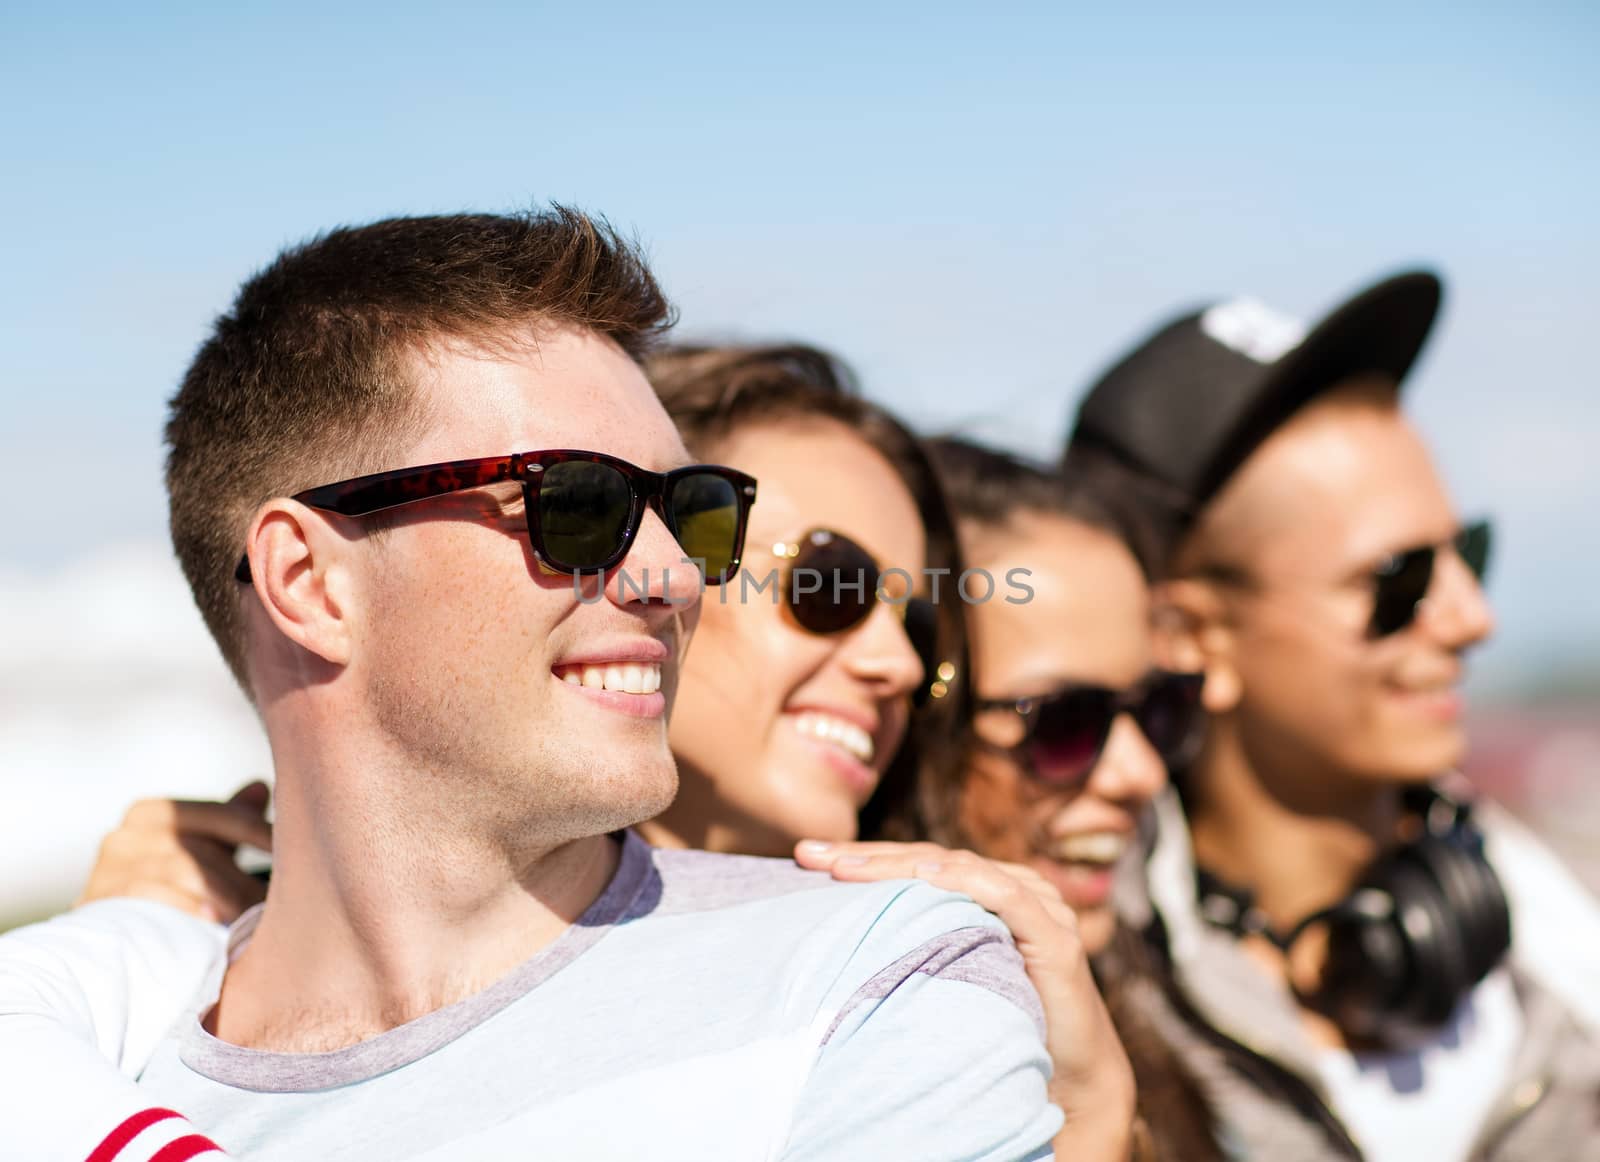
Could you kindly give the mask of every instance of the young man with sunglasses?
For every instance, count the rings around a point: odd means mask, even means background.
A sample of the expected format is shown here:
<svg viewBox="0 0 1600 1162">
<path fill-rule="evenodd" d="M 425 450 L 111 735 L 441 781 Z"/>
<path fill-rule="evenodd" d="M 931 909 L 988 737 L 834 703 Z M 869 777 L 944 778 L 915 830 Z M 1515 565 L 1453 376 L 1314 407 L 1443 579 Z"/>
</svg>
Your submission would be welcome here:
<svg viewBox="0 0 1600 1162">
<path fill-rule="evenodd" d="M 14 1114 L 0 1126 L 0 1157 L 179 1161 L 227 1150 L 255 1158 L 1046 1158 L 1056 1129 L 1037 1000 L 999 923 L 969 901 L 916 884 L 839 885 L 784 864 L 648 849 L 628 828 L 661 812 L 677 788 L 665 721 L 705 585 L 735 577 L 756 481 L 732 468 L 694 464 L 637 363 L 671 315 L 640 256 L 601 224 L 561 209 L 540 215 L 397 219 L 334 232 L 286 253 L 247 284 L 200 351 L 171 406 L 168 475 L 174 543 L 200 608 L 232 669 L 259 709 L 273 748 L 277 792 L 268 900 L 221 935 L 157 904 L 112 899 L 0 939 L 0 1069 Z M 63 1041 L 63 1024 L 140 1079 L 129 1088 Z M 201 980 L 179 974 L 206 940 L 216 952 Z M 164 1005 L 185 1010 L 168 1030 Z"/>
<path fill-rule="evenodd" d="M 1204 671 L 1209 730 L 1197 757 L 1173 772 L 1182 802 L 1166 801 L 1148 867 L 1148 897 L 1127 904 L 1171 973 L 1163 1025 L 1251 1156 L 1278 1158 L 1592 1159 L 1600 1118 L 1600 1063 L 1592 989 L 1570 987 L 1585 944 L 1592 962 L 1599 926 L 1592 903 L 1529 838 L 1487 804 L 1468 808 L 1449 785 L 1465 751 L 1460 691 L 1466 654 L 1493 629 L 1481 584 L 1489 558 L 1489 525 L 1457 518 L 1421 438 L 1399 409 L 1399 387 L 1431 330 L 1441 291 L 1433 275 L 1411 272 L 1370 287 L 1309 330 L 1251 300 L 1219 304 L 1169 323 L 1113 368 L 1085 397 L 1067 457 L 1111 462 L 1169 531 L 1171 553 L 1158 600 L 1159 633 L 1168 666 Z M 1551 898 L 1565 900 L 1570 948 L 1548 921 Z"/>
</svg>

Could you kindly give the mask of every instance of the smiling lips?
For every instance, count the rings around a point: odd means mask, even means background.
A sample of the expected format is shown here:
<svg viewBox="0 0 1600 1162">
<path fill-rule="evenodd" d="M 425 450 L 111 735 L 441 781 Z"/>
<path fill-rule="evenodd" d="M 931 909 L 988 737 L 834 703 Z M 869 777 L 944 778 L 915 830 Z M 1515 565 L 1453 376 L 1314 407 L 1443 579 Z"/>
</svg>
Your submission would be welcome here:
<svg viewBox="0 0 1600 1162">
<path fill-rule="evenodd" d="M 1056 838 L 1037 850 L 1045 854 L 1034 861 L 1037 868 L 1057 889 L 1066 903 L 1076 910 L 1101 908 L 1107 904 L 1113 887 L 1115 865 L 1129 849 L 1132 834 L 1126 830 L 1100 829 L 1077 832 Z"/>
<path fill-rule="evenodd" d="M 1121 858 L 1129 844 L 1129 834 L 1122 831 L 1100 831 L 1070 834 L 1052 843 L 1050 850 L 1052 857 L 1061 862 L 1103 865 L 1113 865 Z"/>
<path fill-rule="evenodd" d="M 661 686 L 661 664 L 646 662 L 564 665 L 555 667 L 554 672 L 557 678 L 570 685 L 636 695 L 646 695 L 658 692 Z"/>
<path fill-rule="evenodd" d="M 876 747 L 871 734 L 860 726 L 829 714 L 809 711 L 799 714 L 795 722 L 796 729 L 808 736 L 837 747 L 864 765 L 870 765 L 875 757 Z"/>
</svg>

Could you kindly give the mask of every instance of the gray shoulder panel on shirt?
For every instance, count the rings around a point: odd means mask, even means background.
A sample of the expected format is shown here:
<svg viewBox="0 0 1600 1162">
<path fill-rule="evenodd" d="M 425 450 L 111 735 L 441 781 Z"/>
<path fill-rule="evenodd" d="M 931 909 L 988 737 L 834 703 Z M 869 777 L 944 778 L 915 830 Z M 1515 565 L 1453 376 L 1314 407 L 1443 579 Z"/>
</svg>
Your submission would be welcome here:
<svg viewBox="0 0 1600 1162">
<path fill-rule="evenodd" d="M 942 980 L 957 981 L 981 987 L 1015 1004 L 1035 1022 L 1042 1038 L 1046 1029 L 1041 1001 L 1027 979 L 1022 958 L 1004 931 L 991 927 L 969 927 L 941 934 L 923 943 L 866 981 L 842 1006 L 823 1039 L 825 1045 L 849 1015 L 860 1006 L 886 997 L 917 973 Z"/>
</svg>

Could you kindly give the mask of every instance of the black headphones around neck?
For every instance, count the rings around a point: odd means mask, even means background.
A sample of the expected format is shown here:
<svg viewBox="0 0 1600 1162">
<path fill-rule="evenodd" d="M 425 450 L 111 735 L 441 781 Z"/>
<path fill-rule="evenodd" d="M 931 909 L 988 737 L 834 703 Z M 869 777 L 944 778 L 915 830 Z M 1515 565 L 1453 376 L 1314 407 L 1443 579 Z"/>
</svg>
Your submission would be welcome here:
<svg viewBox="0 0 1600 1162">
<path fill-rule="evenodd" d="M 1302 998 L 1349 1033 L 1389 1043 L 1404 1043 L 1445 1024 L 1461 999 L 1500 962 L 1511 946 L 1511 919 L 1505 892 L 1484 854 L 1482 835 L 1471 822 L 1470 806 L 1429 787 L 1405 791 L 1405 806 L 1420 819 L 1422 834 L 1379 856 L 1365 871 L 1348 897 L 1299 921 L 1286 933 L 1279 933 L 1255 905 L 1253 894 L 1197 868 L 1200 913 L 1207 922 L 1238 935 L 1260 934 L 1286 952 L 1302 933 L 1319 922 L 1327 924 L 1328 952 L 1318 992 Z"/>
</svg>

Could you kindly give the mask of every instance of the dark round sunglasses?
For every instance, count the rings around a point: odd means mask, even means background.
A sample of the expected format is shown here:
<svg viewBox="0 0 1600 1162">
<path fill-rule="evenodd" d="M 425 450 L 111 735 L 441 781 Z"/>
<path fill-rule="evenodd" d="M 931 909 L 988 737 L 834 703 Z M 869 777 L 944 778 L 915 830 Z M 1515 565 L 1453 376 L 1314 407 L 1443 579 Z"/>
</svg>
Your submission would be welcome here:
<svg viewBox="0 0 1600 1162">
<path fill-rule="evenodd" d="M 1371 574 L 1374 587 L 1374 608 L 1368 631 L 1370 637 L 1378 638 L 1397 633 L 1413 623 L 1432 583 L 1438 553 L 1443 545 L 1426 545 L 1391 554 L 1375 567 Z M 1486 574 L 1492 545 L 1492 526 L 1488 520 L 1480 520 L 1464 526 L 1448 542 L 1481 584 Z"/>
<path fill-rule="evenodd" d="M 864 622 L 881 600 L 900 611 L 907 636 L 923 667 L 925 681 L 918 686 L 916 701 L 945 694 L 955 667 L 938 659 L 938 619 L 932 601 L 909 596 L 913 580 L 903 569 L 882 570 L 869 552 L 846 535 L 820 527 L 806 532 L 797 542 L 774 545 L 774 554 L 788 563 L 782 579 L 782 597 L 798 626 L 817 635 L 840 634 Z"/>
<path fill-rule="evenodd" d="M 570 575 L 605 572 L 623 561 L 633 544 L 648 506 L 658 514 L 690 560 L 698 564 L 707 585 L 721 584 L 736 574 L 742 553 L 749 508 L 756 498 L 756 479 L 729 467 L 701 464 L 658 474 L 604 453 L 578 450 L 549 450 L 442 463 L 377 473 L 307 490 L 292 498 L 307 506 L 348 516 L 360 516 L 443 495 L 504 481 L 519 480 L 525 493 L 528 538 L 535 558 L 553 571 Z M 249 560 L 243 556 L 234 574 L 239 581 L 250 581 Z"/>
<path fill-rule="evenodd" d="M 1022 740 L 1009 746 L 984 743 L 987 748 L 1014 757 L 1033 780 L 1056 789 L 1082 784 L 1099 760 L 1118 716 L 1128 712 L 1169 768 L 1187 762 L 1198 739 L 1204 716 L 1200 700 L 1204 674 L 1155 671 L 1126 691 L 1088 685 L 1071 685 L 1049 695 L 1019 699 L 979 700 L 977 711 L 1007 710 L 1016 714 L 1025 726 Z"/>
</svg>

